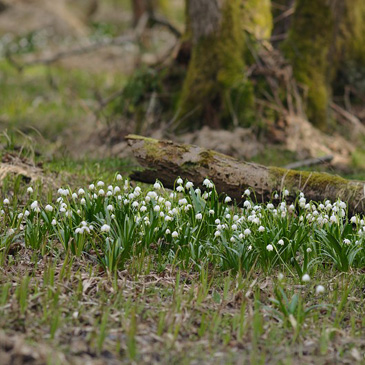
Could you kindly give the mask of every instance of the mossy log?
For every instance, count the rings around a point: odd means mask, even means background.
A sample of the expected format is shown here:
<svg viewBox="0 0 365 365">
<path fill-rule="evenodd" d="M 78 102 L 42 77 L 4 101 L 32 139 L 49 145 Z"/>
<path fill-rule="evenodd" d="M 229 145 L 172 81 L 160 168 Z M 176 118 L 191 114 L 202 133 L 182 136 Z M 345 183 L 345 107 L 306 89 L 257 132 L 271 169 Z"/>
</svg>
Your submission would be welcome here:
<svg viewBox="0 0 365 365">
<path fill-rule="evenodd" d="M 281 194 L 284 188 L 290 191 L 289 200 L 294 200 L 299 192 L 303 192 L 308 200 L 319 201 L 329 199 L 333 201 L 340 199 L 348 203 L 350 213 L 365 213 L 365 182 L 347 180 L 343 178 L 325 173 L 297 171 L 245 162 L 217 152 L 192 145 L 184 145 L 165 140 L 158 140 L 129 134 L 126 138 L 136 159 L 147 170 L 134 172 L 130 177 L 134 180 L 153 184 L 157 179 L 161 181 L 165 187 L 172 188 L 178 176 L 193 182 L 195 186 L 201 186 L 204 179 L 208 178 L 213 180 L 219 193 L 226 193 L 240 204 L 245 189 L 250 188 L 254 190 L 258 201 L 266 201 L 271 200 L 274 192 Z"/>
</svg>

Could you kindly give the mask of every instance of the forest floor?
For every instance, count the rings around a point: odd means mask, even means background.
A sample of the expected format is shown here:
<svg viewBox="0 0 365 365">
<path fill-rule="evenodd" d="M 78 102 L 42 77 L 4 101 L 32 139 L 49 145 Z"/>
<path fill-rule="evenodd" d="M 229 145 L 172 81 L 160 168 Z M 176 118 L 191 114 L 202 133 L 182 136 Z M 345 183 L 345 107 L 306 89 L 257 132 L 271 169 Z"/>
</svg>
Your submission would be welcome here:
<svg viewBox="0 0 365 365">
<path fill-rule="evenodd" d="M 353 268 L 343 272 L 330 263 L 314 262 L 310 282 L 304 282 L 284 266 L 277 265 L 268 271 L 253 264 L 252 269 L 233 274 L 208 265 L 199 269 L 193 265 L 183 268 L 179 263 L 160 258 L 157 250 L 148 251 L 127 261 L 125 268 L 112 273 L 102 268 L 91 251 L 76 257 L 62 250 L 60 240 L 54 237 L 47 238 L 47 250 L 43 252 L 28 247 L 22 237 L 7 245 L 8 229 L 3 220 L 0 224 L 0 364 L 117 364 L 121 363 L 224 364 L 361 364 L 365 363 L 365 269 Z M 111 184 L 117 172 L 127 176 L 136 166 L 124 144 L 124 135 L 134 131 L 134 127 L 117 113 L 113 104 L 101 108 L 103 101 L 120 90 L 127 83 L 131 63 L 141 62 L 141 57 L 132 46 L 122 51 L 116 49 L 100 53 L 92 62 L 87 55 L 83 62 L 73 59 L 50 66 L 40 65 L 25 68 L 20 72 L 13 63 L 0 57 L 0 158 L 2 162 L 18 161 L 30 169 L 39 168 L 47 183 L 43 186 L 32 182 L 39 191 L 39 201 L 55 200 L 57 187 L 68 186 L 73 189 L 101 180 Z M 209 131 L 184 137 L 186 142 L 202 144 L 259 163 L 282 166 L 304 157 L 279 145 L 267 144 L 248 128 L 235 133 L 223 132 L 219 138 L 215 132 Z M 0 207 L 4 208 L 4 200 L 8 198 L 22 209 L 28 204 L 29 179 L 26 174 L 4 178 L 0 166 Z M 318 169 L 351 178 L 365 180 L 365 151 L 360 142 L 350 153 L 347 166 L 321 165 Z M 94 23 L 95 33 L 115 35 L 118 29 L 102 20 Z M 280 307 L 275 306 L 275 300 L 284 304 Z M 319 284 L 324 287 L 324 292 L 318 289 Z M 241 142 L 245 147 L 243 152 L 240 147 Z M 232 138 L 234 144 L 226 142 Z M 144 191 L 150 187 L 142 185 Z"/>
</svg>

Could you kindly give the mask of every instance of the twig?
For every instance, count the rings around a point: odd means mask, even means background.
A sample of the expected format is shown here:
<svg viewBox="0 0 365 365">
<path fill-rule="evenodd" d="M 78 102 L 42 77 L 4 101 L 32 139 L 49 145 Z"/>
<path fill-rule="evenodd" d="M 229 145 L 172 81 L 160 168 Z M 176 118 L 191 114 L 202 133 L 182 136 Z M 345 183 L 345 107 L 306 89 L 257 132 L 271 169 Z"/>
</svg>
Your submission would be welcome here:
<svg viewBox="0 0 365 365">
<path fill-rule="evenodd" d="M 285 166 L 285 168 L 290 169 L 295 169 L 297 168 L 311 166 L 321 164 L 332 161 L 334 157 L 332 156 L 334 155 L 329 155 L 325 156 L 317 158 L 313 158 L 295 162 L 293 163 L 291 163 Z"/>
<path fill-rule="evenodd" d="M 178 38 L 181 38 L 182 34 L 180 30 L 178 29 L 166 19 L 164 17 L 158 16 L 154 14 L 150 14 L 149 16 L 149 20 L 154 24 L 160 25 L 166 28 Z"/>
</svg>

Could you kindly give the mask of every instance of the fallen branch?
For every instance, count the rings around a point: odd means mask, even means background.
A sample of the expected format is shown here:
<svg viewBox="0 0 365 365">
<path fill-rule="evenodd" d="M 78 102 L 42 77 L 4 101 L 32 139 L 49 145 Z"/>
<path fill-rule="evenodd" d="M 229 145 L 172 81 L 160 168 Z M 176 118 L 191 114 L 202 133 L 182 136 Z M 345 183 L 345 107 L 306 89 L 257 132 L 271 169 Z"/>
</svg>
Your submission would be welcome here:
<svg viewBox="0 0 365 365">
<path fill-rule="evenodd" d="M 290 169 L 296 169 L 296 168 L 312 166 L 316 165 L 321 164 L 332 161 L 334 157 L 332 155 L 329 155 L 321 157 L 317 158 L 313 158 L 295 162 L 293 163 L 291 163 L 285 166 L 285 168 Z"/>
<path fill-rule="evenodd" d="M 147 15 L 141 18 L 138 24 L 132 33 L 113 38 L 109 38 L 80 47 L 77 47 L 70 49 L 63 50 L 46 57 L 41 58 L 37 58 L 22 62 L 20 62 L 14 59 L 12 54 L 6 52 L 6 57 L 9 62 L 19 71 L 27 67 L 35 66 L 41 64 L 48 65 L 59 61 L 65 58 L 88 53 L 98 50 L 105 47 L 112 46 L 119 46 L 126 43 L 136 42 L 140 37 L 145 29 L 148 21 Z"/>
<path fill-rule="evenodd" d="M 271 199 L 274 192 L 281 194 L 284 188 L 289 190 L 288 200 L 294 201 L 299 191 L 303 192 L 308 200 L 321 201 L 328 199 L 334 201 L 340 199 L 348 203 L 350 213 L 365 213 L 365 183 L 360 181 L 350 181 L 337 176 L 333 176 L 326 173 L 295 171 L 276 167 L 269 167 L 237 160 L 233 158 L 217 152 L 192 145 L 183 145 L 164 140 L 158 140 L 129 134 L 126 139 L 134 155 L 140 164 L 148 170 L 134 172 L 131 176 L 134 180 L 153 184 L 157 178 L 168 188 L 172 188 L 178 176 L 193 182 L 195 186 L 201 186 L 203 180 L 207 177 L 213 180 L 219 193 L 226 193 L 240 204 L 245 189 L 250 188 L 254 190 L 258 201 L 267 201 Z"/>
</svg>

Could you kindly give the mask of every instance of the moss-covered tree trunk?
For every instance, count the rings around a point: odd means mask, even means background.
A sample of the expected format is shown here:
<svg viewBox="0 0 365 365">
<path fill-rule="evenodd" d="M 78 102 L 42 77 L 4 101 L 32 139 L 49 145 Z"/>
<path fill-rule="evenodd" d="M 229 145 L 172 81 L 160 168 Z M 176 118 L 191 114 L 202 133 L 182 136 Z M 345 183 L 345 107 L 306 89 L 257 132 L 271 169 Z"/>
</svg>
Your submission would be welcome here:
<svg viewBox="0 0 365 365">
<path fill-rule="evenodd" d="M 205 125 L 215 128 L 224 127 L 233 122 L 237 124 L 244 119 L 252 116 L 253 93 L 251 85 L 245 78 L 244 47 L 244 38 L 241 25 L 242 17 L 241 0 L 196 0 L 187 2 L 187 21 L 192 43 L 191 57 L 178 104 L 178 108 L 175 125 L 177 129 L 182 130 L 195 129 Z"/>
<path fill-rule="evenodd" d="M 195 186 L 201 186 L 203 181 L 207 177 L 214 181 L 218 193 L 225 193 L 240 202 L 245 189 L 250 188 L 254 190 L 258 200 L 266 201 L 271 199 L 274 192 L 281 193 L 285 187 L 290 193 L 288 199 L 293 201 L 301 190 L 309 200 L 320 201 L 327 199 L 334 201 L 341 199 L 348 202 L 350 213 L 365 213 L 365 182 L 352 181 L 324 173 L 288 170 L 283 168 L 269 167 L 237 160 L 229 156 L 210 150 L 191 145 L 182 145 L 171 142 L 132 135 L 126 137 L 135 157 L 142 166 L 148 169 L 134 173 L 131 177 L 141 182 L 154 183 L 158 178 L 167 188 L 172 188 L 178 175 L 193 182 Z"/>
<path fill-rule="evenodd" d="M 332 96 L 333 84 L 337 74 L 341 68 L 346 72 L 343 67 L 347 59 L 357 59 L 356 68 L 365 60 L 365 45 L 364 41 L 365 33 L 363 18 L 365 14 L 365 2 L 361 0 L 296 0 L 294 13 L 288 37 L 283 46 L 284 53 L 293 65 L 294 77 L 308 89 L 306 110 L 308 119 L 319 128 L 325 129 L 331 117 L 329 111 L 329 104 Z"/>
</svg>

